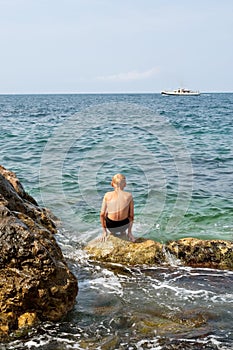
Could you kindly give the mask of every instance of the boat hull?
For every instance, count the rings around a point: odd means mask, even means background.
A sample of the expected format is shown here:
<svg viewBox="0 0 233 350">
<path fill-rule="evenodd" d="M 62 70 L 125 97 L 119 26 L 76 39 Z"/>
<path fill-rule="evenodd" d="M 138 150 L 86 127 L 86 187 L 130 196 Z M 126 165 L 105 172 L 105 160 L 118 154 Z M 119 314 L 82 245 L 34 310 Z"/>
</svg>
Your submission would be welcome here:
<svg viewBox="0 0 233 350">
<path fill-rule="evenodd" d="M 198 91 L 183 91 L 176 90 L 172 91 L 162 91 L 161 93 L 162 95 L 177 96 L 199 96 L 200 94 L 200 92 Z"/>
</svg>

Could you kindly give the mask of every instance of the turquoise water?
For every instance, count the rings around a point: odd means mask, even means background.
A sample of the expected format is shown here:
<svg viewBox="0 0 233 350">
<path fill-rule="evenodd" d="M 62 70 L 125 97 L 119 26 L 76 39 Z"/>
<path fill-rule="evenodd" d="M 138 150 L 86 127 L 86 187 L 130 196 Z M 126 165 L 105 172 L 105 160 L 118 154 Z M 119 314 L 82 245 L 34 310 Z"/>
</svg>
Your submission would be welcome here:
<svg viewBox="0 0 233 350">
<path fill-rule="evenodd" d="M 133 193 L 135 209 L 134 235 L 152 238 L 162 242 L 189 236 L 207 239 L 233 239 L 232 215 L 233 211 L 233 140 L 233 94 L 203 94 L 197 97 L 168 97 L 155 94 L 81 95 L 30 95 L 0 96 L 1 140 L 1 164 L 16 173 L 26 189 L 40 204 L 50 208 L 63 221 L 57 238 L 74 272 L 78 277 L 80 290 L 75 309 L 68 320 L 57 324 L 51 337 L 51 325 L 44 326 L 42 338 L 32 334 L 32 340 L 10 345 L 14 348 L 35 348 L 52 349 L 51 345 L 57 338 L 56 349 L 82 348 L 80 344 L 86 332 L 93 341 L 110 336 L 105 323 L 113 319 L 111 331 L 120 335 L 123 344 L 127 344 L 129 337 L 116 320 L 124 313 L 124 306 L 129 313 L 134 311 L 133 301 L 135 297 L 142 303 L 141 312 L 144 316 L 149 304 L 158 311 L 160 305 L 166 305 L 167 313 L 176 310 L 196 310 L 197 306 L 212 312 L 214 316 L 207 324 L 208 331 L 203 336 L 203 329 L 197 330 L 191 335 L 182 333 L 180 342 L 185 341 L 184 350 L 192 341 L 198 349 L 200 340 L 208 348 L 230 349 L 232 338 L 232 273 L 201 270 L 187 270 L 177 267 L 170 270 L 156 270 L 137 273 L 133 270 L 126 278 L 90 265 L 80 249 L 80 244 L 101 234 L 99 211 L 103 194 L 110 189 L 111 176 L 121 171 L 127 178 L 127 190 Z M 116 305 L 114 314 L 97 316 L 94 310 L 99 305 L 91 300 L 101 300 L 104 294 L 110 303 Z M 131 342 L 132 349 L 171 349 L 161 345 L 157 336 L 149 344 L 140 345 L 138 338 Z M 129 345 L 119 345 L 119 349 L 130 349 Z M 179 339 L 177 335 L 168 335 L 171 339 Z M 38 346 L 34 342 L 34 336 L 38 338 Z M 143 292 L 139 286 L 143 283 Z"/>
<path fill-rule="evenodd" d="M 110 189 L 110 179 L 116 172 L 123 172 L 127 175 L 128 189 L 134 194 L 136 216 L 134 230 L 136 236 L 146 235 L 162 241 L 187 236 L 216 239 L 232 239 L 233 233 L 232 217 L 233 191 L 232 187 L 233 177 L 233 125 L 232 120 L 233 94 L 204 94 L 199 97 L 179 98 L 144 94 L 146 95 L 56 95 L 0 96 L 1 115 L 1 164 L 16 172 L 29 192 L 42 204 L 49 206 L 66 224 L 73 222 L 75 234 L 84 239 L 87 230 L 90 236 L 92 231 L 99 223 L 99 209 L 104 192 Z M 66 205 L 66 213 L 61 202 Z"/>
</svg>

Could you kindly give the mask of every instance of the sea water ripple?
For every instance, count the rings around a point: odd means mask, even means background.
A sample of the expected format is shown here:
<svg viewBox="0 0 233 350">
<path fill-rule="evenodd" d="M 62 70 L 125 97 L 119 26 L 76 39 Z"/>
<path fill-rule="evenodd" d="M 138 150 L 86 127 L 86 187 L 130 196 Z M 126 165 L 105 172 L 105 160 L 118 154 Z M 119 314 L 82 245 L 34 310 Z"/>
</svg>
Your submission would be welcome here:
<svg viewBox="0 0 233 350">
<path fill-rule="evenodd" d="M 232 217 L 233 143 L 232 137 L 233 127 L 232 120 L 233 94 L 203 94 L 197 98 L 184 99 L 168 98 L 154 94 L 118 95 L 42 95 L 0 96 L 1 140 L 1 164 L 16 172 L 28 192 L 43 206 L 43 195 L 47 195 L 45 202 L 63 222 L 57 238 L 71 269 L 79 280 L 79 293 L 74 310 L 62 321 L 54 324 L 45 323 L 34 329 L 23 339 L 0 345 L 1 350 L 16 349 L 115 349 L 216 349 L 226 350 L 233 349 L 232 315 L 233 311 L 233 272 L 226 271 L 186 268 L 172 263 L 170 267 L 137 267 L 131 268 L 116 266 L 111 269 L 91 262 L 81 248 L 82 244 L 100 234 L 99 219 L 99 208 L 102 195 L 108 190 L 112 174 L 120 170 L 126 173 L 129 190 L 134 193 L 136 214 L 134 228 L 135 235 L 149 237 L 163 242 L 188 236 L 206 239 L 233 239 Z M 50 178 L 63 153 L 62 142 L 67 139 L 63 126 L 75 115 L 79 115 L 80 127 L 87 126 L 85 137 L 74 139 L 65 154 L 60 180 Z M 43 183 L 40 179 L 41 161 L 49 141 L 53 139 L 59 127 L 62 131 L 55 148 L 56 159 L 48 158 L 48 170 Z M 164 138 L 154 137 L 161 127 L 161 119 L 170 130 L 174 128 L 175 134 L 166 134 L 168 144 L 164 143 Z M 118 116 L 117 122 L 110 118 L 112 123 L 101 125 L 104 116 L 109 115 L 109 110 L 103 111 L 106 105 L 115 105 L 112 117 Z M 170 147 L 173 135 L 177 137 L 179 152 L 181 143 L 185 151 L 186 161 Z M 175 231 L 166 231 L 166 226 L 174 209 L 178 217 L 172 217 L 176 226 Z M 48 201 L 51 194 L 57 196 L 57 200 Z M 191 168 L 186 168 L 188 158 L 191 160 Z M 95 189 L 93 186 L 93 168 L 95 177 Z M 79 183 L 79 174 L 84 175 Z M 65 207 L 60 197 L 66 201 Z M 104 142 L 103 134 L 108 138 Z M 71 228 L 68 222 L 72 219 Z M 117 153 L 119 147 L 122 153 Z M 144 132 L 151 128 L 151 132 Z"/>
</svg>

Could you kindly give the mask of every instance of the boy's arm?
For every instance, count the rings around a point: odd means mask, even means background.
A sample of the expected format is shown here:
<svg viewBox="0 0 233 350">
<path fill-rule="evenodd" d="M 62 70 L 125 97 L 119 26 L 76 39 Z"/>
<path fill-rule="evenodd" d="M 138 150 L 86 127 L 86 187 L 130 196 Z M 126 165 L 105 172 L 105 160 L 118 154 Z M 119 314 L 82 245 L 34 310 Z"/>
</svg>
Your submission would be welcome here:
<svg viewBox="0 0 233 350">
<path fill-rule="evenodd" d="M 105 218 L 106 216 L 107 206 L 105 196 L 104 196 L 101 208 L 100 215 L 100 220 L 103 231 L 101 239 L 101 241 L 105 241 L 106 239 L 107 233 L 106 222 Z"/>
<path fill-rule="evenodd" d="M 129 205 L 129 223 L 128 232 L 128 236 L 130 239 L 130 240 L 134 242 L 135 241 L 135 237 L 132 234 L 132 229 L 134 218 L 134 203 L 133 198 L 132 198 Z"/>
</svg>

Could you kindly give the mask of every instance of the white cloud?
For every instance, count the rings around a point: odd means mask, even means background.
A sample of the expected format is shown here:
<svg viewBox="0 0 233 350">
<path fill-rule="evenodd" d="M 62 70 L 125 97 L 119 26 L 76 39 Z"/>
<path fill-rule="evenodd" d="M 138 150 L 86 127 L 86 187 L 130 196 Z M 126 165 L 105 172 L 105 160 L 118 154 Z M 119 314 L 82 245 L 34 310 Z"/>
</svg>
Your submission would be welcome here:
<svg viewBox="0 0 233 350">
<path fill-rule="evenodd" d="M 154 68 L 141 72 L 136 71 L 132 71 L 124 73 L 120 73 L 106 76 L 100 76 L 96 78 L 97 80 L 106 81 L 118 82 L 127 81 L 141 80 L 149 78 L 153 76 L 159 72 L 159 69 L 154 67 Z"/>
</svg>

